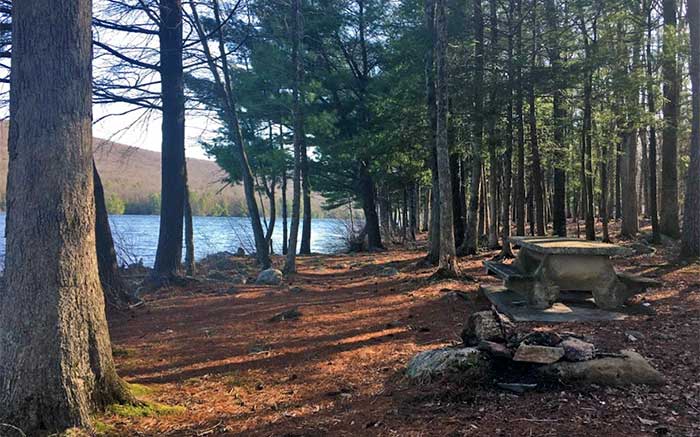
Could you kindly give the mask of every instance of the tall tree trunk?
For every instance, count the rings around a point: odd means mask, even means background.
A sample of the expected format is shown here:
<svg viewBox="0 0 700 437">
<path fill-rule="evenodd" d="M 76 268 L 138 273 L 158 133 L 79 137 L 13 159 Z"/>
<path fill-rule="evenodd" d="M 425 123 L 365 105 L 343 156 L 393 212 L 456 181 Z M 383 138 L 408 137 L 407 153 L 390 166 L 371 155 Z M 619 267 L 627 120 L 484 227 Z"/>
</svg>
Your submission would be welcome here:
<svg viewBox="0 0 700 437">
<path fill-rule="evenodd" d="M 481 153 L 483 138 L 483 92 L 482 88 L 484 68 L 484 22 L 481 0 L 474 0 L 472 18 L 476 43 L 474 50 L 474 73 L 472 77 L 473 86 L 474 102 L 472 118 L 473 122 L 472 141 L 469 195 L 465 232 L 462 245 L 459 249 L 459 255 L 469 255 L 476 254 L 478 249 L 479 231 L 478 232 L 481 177 L 482 172 Z"/>
<path fill-rule="evenodd" d="M 303 212 L 302 230 L 299 254 L 311 254 L 311 223 L 312 219 L 311 202 L 311 193 L 309 169 L 308 158 L 307 154 L 306 141 L 302 141 L 302 169 L 301 167 L 302 175 Z"/>
<path fill-rule="evenodd" d="M 92 39 L 91 28 L 92 6 L 90 0 L 76 0 L 66 7 L 56 7 L 55 2 L 46 0 L 26 0 L 12 4 L 12 70 L 10 92 L 9 160 L 7 195 L 5 286 L 0 298 L 0 423 L 8 423 L 20 428 L 28 435 L 59 433 L 70 427 L 90 427 L 91 414 L 111 403 L 127 400 L 129 396 L 114 367 L 97 262 L 92 152 L 92 83 L 91 79 Z"/>
<path fill-rule="evenodd" d="M 429 229 L 430 216 L 431 210 L 430 206 L 431 198 L 431 191 L 429 188 L 425 190 L 424 198 L 425 200 L 423 204 L 421 226 L 421 232 L 427 232 Z"/>
<path fill-rule="evenodd" d="M 503 158 L 503 185 L 501 219 L 502 223 L 501 240 L 502 238 L 502 248 L 501 255 L 508 258 L 513 257 L 509 239 L 510 237 L 510 223 L 512 168 L 513 136 L 513 131 L 514 127 L 513 118 L 514 103 L 513 99 L 515 72 L 514 57 L 515 19 L 515 11 L 516 9 L 515 0 L 509 0 L 508 28 L 508 101 L 507 120 L 506 149 Z"/>
<path fill-rule="evenodd" d="M 229 66 L 229 59 L 224 40 L 223 23 L 221 17 L 219 0 L 212 0 L 214 23 L 216 31 L 214 36 L 206 33 L 198 14 L 196 2 L 190 2 L 192 17 L 192 24 L 200 41 L 202 50 L 217 91 L 224 103 L 224 109 L 223 120 L 228 130 L 233 136 L 232 146 L 234 155 L 239 163 L 244 192 L 256 248 L 256 259 L 263 269 L 268 268 L 271 264 L 268 247 L 266 243 L 259 210 L 255 195 L 255 185 L 239 120 L 236 96 L 233 87 L 233 71 Z M 219 56 L 215 57 L 211 52 L 209 42 L 209 37 L 216 37 L 219 52 Z"/>
<path fill-rule="evenodd" d="M 646 128 L 642 127 L 638 129 L 638 134 L 641 144 L 641 173 L 639 179 L 639 189 L 638 204 L 640 211 L 644 217 L 648 217 L 649 193 L 648 182 L 649 178 L 648 171 L 649 171 L 648 158 L 648 138 L 646 132 Z"/>
<path fill-rule="evenodd" d="M 453 219 L 452 184 L 450 173 L 450 160 L 447 133 L 448 112 L 447 65 L 447 32 L 445 10 L 445 0 L 436 0 L 435 16 L 436 36 L 435 55 L 437 67 L 436 80 L 436 98 L 437 120 L 436 141 L 437 159 L 440 193 L 440 240 L 439 273 L 450 276 L 458 273 L 454 235 Z"/>
<path fill-rule="evenodd" d="M 134 300 L 128 291 L 128 286 L 121 276 L 119 268 L 106 206 L 103 188 L 99 174 L 93 160 L 94 199 L 95 203 L 96 217 L 95 226 L 97 261 L 100 280 L 104 293 L 106 302 L 117 307 L 121 307 L 128 304 Z"/>
<path fill-rule="evenodd" d="M 553 201 L 552 214 L 554 235 L 566 237 L 566 213 L 565 209 L 566 187 L 566 176 L 564 166 L 566 155 L 564 140 L 564 125 L 566 112 L 563 107 L 564 97 L 561 73 L 561 57 L 558 45 L 560 40 L 558 33 L 558 15 L 554 0 L 547 0 L 545 5 L 550 36 L 548 47 L 553 83 L 553 105 L 552 114 L 554 125 L 554 148 Z"/>
<path fill-rule="evenodd" d="M 301 50 L 303 37 L 302 0 L 291 0 L 291 20 L 293 24 L 293 46 L 292 59 L 295 72 L 293 92 L 293 131 L 294 153 L 293 188 L 292 217 L 288 247 L 288 251 L 284 268 L 285 274 L 296 273 L 297 244 L 300 218 L 301 200 L 302 155 L 304 148 L 302 144 L 305 140 L 304 127 L 304 121 L 302 109 L 302 86 L 304 75 Z"/>
<path fill-rule="evenodd" d="M 681 239 L 681 256 L 687 258 L 700 257 L 700 3 L 696 0 L 688 0 L 688 19 L 690 30 L 690 40 L 691 48 L 690 71 L 692 86 L 692 129 L 690 149 L 690 163 L 687 176 L 683 221 L 683 229 Z"/>
<path fill-rule="evenodd" d="M 600 165 L 600 172 L 601 176 L 600 181 L 601 196 L 600 207 L 600 216 L 602 224 L 602 229 L 603 233 L 602 240 L 604 242 L 610 242 L 609 234 L 608 221 L 607 197 L 608 195 L 608 174 L 607 170 L 608 166 L 607 159 L 608 161 L 608 148 L 604 141 L 601 144 L 601 155 L 602 159 Z"/>
<path fill-rule="evenodd" d="M 637 153 L 636 130 L 628 131 L 623 134 L 624 147 L 625 151 L 622 157 L 622 163 L 621 167 L 622 173 L 622 189 L 625 194 L 622 198 L 622 213 L 621 236 L 628 238 L 633 238 L 638 233 L 638 214 L 636 188 L 637 166 Z"/>
<path fill-rule="evenodd" d="M 376 190 L 373 178 L 369 172 L 368 165 L 365 161 L 359 164 L 359 177 L 358 181 L 363 211 L 365 216 L 365 230 L 368 241 L 368 250 L 383 249 L 383 245 L 381 240 L 381 236 L 376 204 Z"/>
<path fill-rule="evenodd" d="M 162 147 L 161 204 L 159 237 L 154 266 L 154 274 L 166 278 L 176 275 L 181 268 L 185 188 L 185 110 L 182 37 L 183 34 L 181 0 L 162 0 L 159 7 L 161 24 L 159 28 L 162 113 Z"/>
<path fill-rule="evenodd" d="M 515 107 L 517 124 L 517 170 L 516 179 L 514 184 L 514 204 L 516 224 L 516 234 L 521 236 L 525 235 L 525 148 L 524 125 L 524 112 L 523 103 L 524 95 L 523 90 L 522 67 L 523 46 L 522 29 L 522 0 L 516 0 L 517 4 L 517 48 L 516 85 L 517 86 Z"/>
<path fill-rule="evenodd" d="M 649 203 L 648 213 L 651 219 L 652 229 L 652 241 L 656 244 L 660 243 L 660 228 L 658 216 L 657 195 L 657 145 L 656 126 L 655 122 L 656 112 L 653 72 L 651 44 L 652 38 L 652 34 L 654 27 L 652 18 L 653 10 L 653 2 L 650 0 L 646 6 L 647 10 L 647 30 L 646 53 L 646 75 L 647 97 L 648 110 L 649 114 L 652 119 L 649 125 L 648 163 L 649 167 L 648 175 L 649 177 L 649 195 L 648 199 Z"/>
<path fill-rule="evenodd" d="M 387 191 L 386 186 L 379 191 L 378 195 L 380 228 L 383 233 L 387 238 L 391 238 L 391 213 L 390 202 L 388 197 L 389 195 Z"/>
<path fill-rule="evenodd" d="M 192 211 L 190 200 L 189 184 L 187 174 L 187 167 L 185 167 L 185 202 L 184 206 L 185 236 L 185 263 L 186 275 L 190 276 L 194 276 L 195 272 L 195 263 L 194 240 L 193 222 Z"/>
<path fill-rule="evenodd" d="M 419 191 L 418 184 L 414 182 L 410 185 L 409 202 L 409 241 L 415 241 L 419 226 L 419 218 L 418 207 Z"/>
<path fill-rule="evenodd" d="M 615 175 L 615 219 L 619 221 L 622 217 L 621 196 L 621 175 L 622 169 L 621 164 L 622 148 L 623 142 L 619 140 L 616 144 Z"/>
<path fill-rule="evenodd" d="M 286 163 L 282 172 L 281 179 L 281 205 L 283 233 L 282 240 L 282 251 L 283 255 L 288 255 L 288 219 L 287 184 L 287 172 Z M 280 149 L 284 151 L 284 142 L 281 124 L 279 128 Z"/>
<path fill-rule="evenodd" d="M 464 223 L 465 213 L 463 208 L 464 204 L 464 200 L 462 198 L 463 191 L 462 190 L 461 168 L 459 156 L 456 154 L 451 154 L 450 159 L 450 170 L 452 181 L 451 185 L 452 189 L 453 211 L 454 229 L 455 245 L 457 249 L 462 243 L 464 234 L 465 222 Z"/>
<path fill-rule="evenodd" d="M 272 177 L 268 188 L 267 181 L 263 180 L 270 210 L 270 218 L 265 236 L 266 241 L 270 251 L 270 253 L 274 253 L 273 248 L 272 239 L 276 222 L 276 218 L 277 214 L 276 209 L 276 182 L 274 177 Z"/>
<path fill-rule="evenodd" d="M 529 82 L 529 110 L 530 142 L 532 159 L 531 168 L 533 192 L 532 193 L 534 205 L 534 213 L 537 235 L 541 236 L 545 236 L 545 223 L 544 202 L 542 173 L 538 140 L 536 112 L 535 76 L 534 71 L 536 67 L 536 56 L 538 44 L 537 39 L 537 29 L 533 25 L 533 49 L 531 59 L 531 66 Z M 536 0 L 533 0 L 533 15 L 532 19 L 535 23 L 535 14 Z"/>
<path fill-rule="evenodd" d="M 677 37 L 676 32 L 677 20 L 676 15 L 677 5 L 676 0 L 663 0 L 663 45 L 662 66 L 664 103 L 663 108 L 664 123 L 662 148 L 661 201 L 660 232 L 673 238 L 680 237 L 679 217 L 678 186 L 677 151 L 680 89 L 680 81 L 677 63 Z"/>
<path fill-rule="evenodd" d="M 623 214 L 623 218 L 621 226 L 621 236 L 628 238 L 634 238 L 639 230 L 638 220 L 639 210 L 637 202 L 637 174 L 638 158 L 637 129 L 634 124 L 634 120 L 630 116 L 626 122 L 625 132 L 625 139 L 622 171 L 623 169 L 622 177 L 624 185 L 624 195 L 622 199 Z M 631 75 L 636 77 L 640 64 L 640 44 L 644 34 L 638 34 L 635 27 L 632 52 Z M 635 85 L 628 93 L 627 102 L 630 106 L 635 106 L 638 104 L 640 92 L 639 88 Z M 632 13 L 636 16 L 641 15 L 638 2 L 632 8 Z"/>
<path fill-rule="evenodd" d="M 592 241 L 596 239 L 594 214 L 593 185 L 592 181 L 593 177 L 592 162 L 592 89 L 592 72 L 587 72 L 584 87 L 584 117 L 582 137 L 582 156 L 583 160 L 582 165 L 582 189 L 585 212 L 585 227 L 586 239 Z M 590 60 L 590 53 L 586 58 Z"/>
<path fill-rule="evenodd" d="M 429 237 L 429 248 L 426 260 L 433 265 L 438 264 L 440 252 L 440 210 L 439 185 L 436 150 L 436 132 L 437 122 L 436 117 L 435 74 L 435 55 L 434 51 L 435 39 L 435 0 L 425 0 L 425 17 L 426 33 L 429 38 L 425 62 L 426 98 L 429 127 L 428 136 L 428 147 L 430 151 L 431 185 Z"/>
<path fill-rule="evenodd" d="M 493 249 L 499 248 L 498 239 L 498 192 L 499 164 L 497 156 L 497 151 L 499 140 L 496 129 L 496 123 L 499 116 L 498 88 L 498 26 L 497 7 L 496 0 L 489 0 L 490 10 L 490 46 L 489 61 L 492 65 L 491 72 L 491 81 L 488 112 L 488 144 L 489 166 L 489 211 L 488 248 Z"/>
</svg>

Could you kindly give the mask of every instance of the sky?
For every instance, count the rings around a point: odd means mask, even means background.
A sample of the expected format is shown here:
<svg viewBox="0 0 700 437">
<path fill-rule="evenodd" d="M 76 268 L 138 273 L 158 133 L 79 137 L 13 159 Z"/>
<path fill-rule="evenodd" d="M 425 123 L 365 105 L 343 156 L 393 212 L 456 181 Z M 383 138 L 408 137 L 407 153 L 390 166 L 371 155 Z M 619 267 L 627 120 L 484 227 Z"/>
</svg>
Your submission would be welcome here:
<svg viewBox="0 0 700 437">
<path fill-rule="evenodd" d="M 96 122 L 93 126 L 93 136 L 105 139 L 131 146 L 160 152 L 162 135 L 160 114 L 156 111 L 149 113 L 142 111 L 134 112 L 124 115 L 119 115 L 130 109 L 130 105 L 118 103 L 93 106 L 93 118 Z M 199 114 L 186 114 L 186 129 L 185 136 L 186 156 L 190 158 L 212 160 L 205 153 L 200 144 L 201 140 L 210 138 L 218 127 L 218 122 L 213 118 Z"/>
</svg>

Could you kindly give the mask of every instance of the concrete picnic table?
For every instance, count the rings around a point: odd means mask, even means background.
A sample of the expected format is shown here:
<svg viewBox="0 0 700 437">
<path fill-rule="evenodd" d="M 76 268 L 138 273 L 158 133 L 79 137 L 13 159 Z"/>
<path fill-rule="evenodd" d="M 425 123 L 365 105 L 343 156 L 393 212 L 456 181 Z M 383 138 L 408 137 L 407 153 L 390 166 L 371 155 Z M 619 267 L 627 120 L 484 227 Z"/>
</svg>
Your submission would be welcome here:
<svg viewBox="0 0 700 437">
<path fill-rule="evenodd" d="M 570 238 L 554 237 L 528 237 L 516 236 L 511 238 L 511 242 L 520 249 L 516 259 L 511 265 L 489 261 L 484 262 L 488 272 L 505 280 L 505 287 L 526 297 L 529 304 L 538 308 L 547 308 L 560 299 L 560 291 L 590 291 L 597 306 L 607 309 L 619 308 L 626 300 L 650 286 L 658 285 L 657 281 L 650 279 L 624 273 L 617 273 L 612 265 L 611 256 L 632 254 L 631 250 L 614 244 Z"/>
</svg>

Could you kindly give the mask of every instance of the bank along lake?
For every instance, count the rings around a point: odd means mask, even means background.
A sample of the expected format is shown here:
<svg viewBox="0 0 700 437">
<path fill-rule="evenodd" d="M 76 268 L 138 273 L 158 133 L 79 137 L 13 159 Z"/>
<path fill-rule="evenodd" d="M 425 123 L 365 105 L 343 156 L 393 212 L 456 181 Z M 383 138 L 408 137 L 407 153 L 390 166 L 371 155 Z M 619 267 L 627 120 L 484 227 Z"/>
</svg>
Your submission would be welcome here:
<svg viewBox="0 0 700 437">
<path fill-rule="evenodd" d="M 152 267 L 155 259 L 159 227 L 159 215 L 111 215 L 110 220 L 116 250 L 121 264 L 142 261 L 145 266 Z M 195 256 L 197 261 L 209 254 L 225 251 L 235 252 L 240 246 L 246 249 L 253 247 L 253 237 L 249 217 L 193 217 L 195 248 Z M 345 222 L 337 219 L 312 219 L 311 250 L 318 253 L 334 253 L 344 249 L 343 240 Z M 282 222 L 278 217 L 273 236 L 273 246 L 275 253 L 280 254 L 282 250 Z M 4 266 L 5 248 L 5 223 L 6 217 L 3 212 L 0 216 L 0 259 Z"/>
</svg>

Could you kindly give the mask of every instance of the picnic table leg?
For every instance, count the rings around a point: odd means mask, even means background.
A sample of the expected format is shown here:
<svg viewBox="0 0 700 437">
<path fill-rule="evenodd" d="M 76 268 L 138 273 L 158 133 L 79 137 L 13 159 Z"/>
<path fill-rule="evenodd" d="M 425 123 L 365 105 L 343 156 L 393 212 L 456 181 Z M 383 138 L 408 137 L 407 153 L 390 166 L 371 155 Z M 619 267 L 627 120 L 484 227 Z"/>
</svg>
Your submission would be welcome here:
<svg viewBox="0 0 700 437">
<path fill-rule="evenodd" d="M 521 271 L 532 274 L 533 279 L 516 283 L 506 283 L 506 287 L 527 296 L 529 305 L 538 308 L 550 308 L 559 298 L 560 290 L 559 286 L 548 277 L 545 266 L 547 257 L 531 251 L 526 248 L 521 248 L 515 263 Z"/>
<path fill-rule="evenodd" d="M 543 263 L 544 276 L 564 290 L 570 290 L 591 291 L 596 305 L 605 309 L 612 309 L 620 307 L 629 296 L 626 286 L 620 282 L 608 256 L 568 255 L 550 255 Z"/>
<path fill-rule="evenodd" d="M 630 296 L 625 285 L 615 278 L 615 279 L 603 284 L 599 284 L 593 289 L 592 293 L 597 306 L 604 309 L 615 309 L 621 307 Z"/>
<path fill-rule="evenodd" d="M 560 287 L 543 277 L 535 281 L 533 287 L 532 294 L 530 298 L 530 305 L 542 309 L 551 307 L 555 302 L 559 300 L 560 292 Z"/>
</svg>

